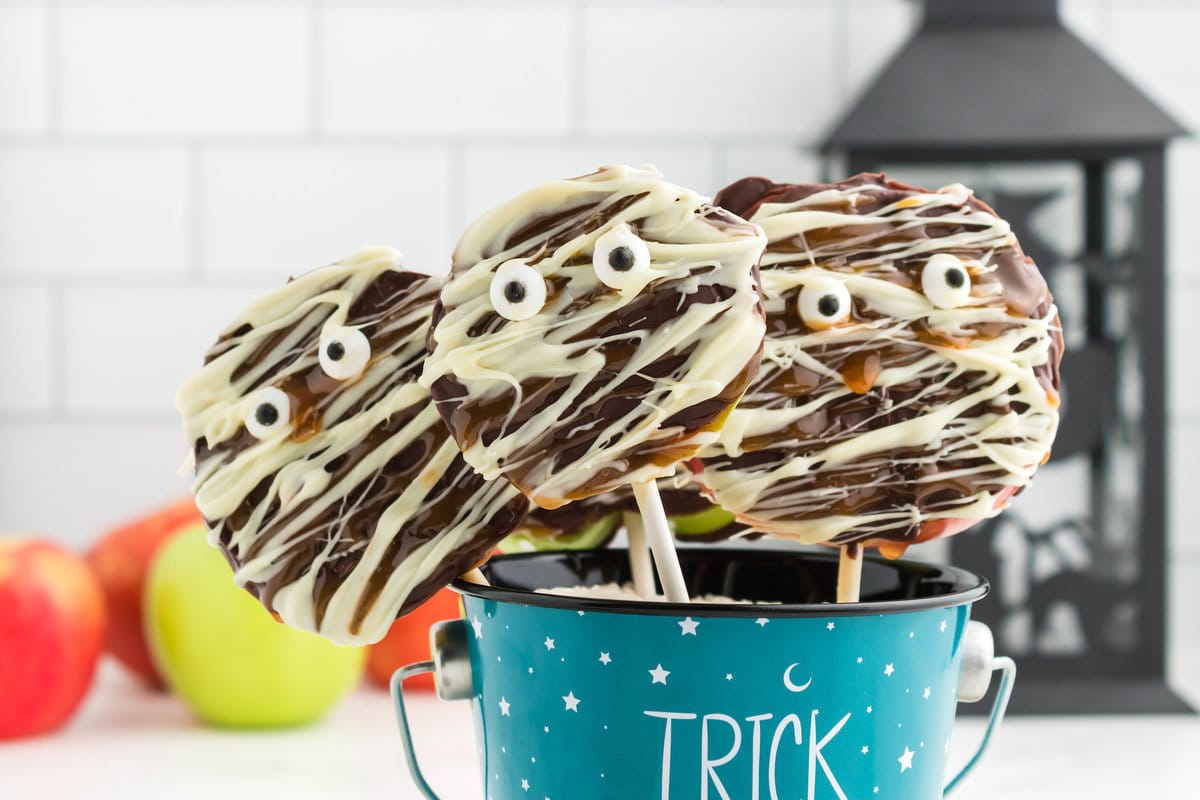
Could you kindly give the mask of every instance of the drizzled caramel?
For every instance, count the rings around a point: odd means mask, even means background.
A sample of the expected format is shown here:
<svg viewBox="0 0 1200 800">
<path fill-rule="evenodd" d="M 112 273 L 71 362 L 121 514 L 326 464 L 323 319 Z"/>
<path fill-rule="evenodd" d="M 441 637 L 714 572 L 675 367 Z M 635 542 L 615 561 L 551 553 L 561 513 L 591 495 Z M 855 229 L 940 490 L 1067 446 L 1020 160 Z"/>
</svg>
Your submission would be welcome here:
<svg viewBox="0 0 1200 800">
<path fill-rule="evenodd" d="M 432 404 L 431 395 L 416 382 L 426 355 L 425 338 L 441 280 L 398 269 L 394 250 L 370 249 L 294 280 L 249 307 L 211 349 L 204 368 L 181 388 L 177 400 L 194 450 L 197 502 L 209 523 L 212 538 L 235 569 L 235 579 L 283 621 L 343 643 L 368 643 L 382 638 L 397 615 L 406 613 L 459 573 L 482 560 L 522 520 L 529 503 L 505 481 L 487 481 L 465 464 Z M 349 380 L 335 380 L 321 369 L 318 354 L 322 330 L 353 327 L 365 335 L 372 351 L 364 372 Z M 280 389 L 290 401 L 286 432 L 258 440 L 242 423 L 260 388 Z"/>
<path fill-rule="evenodd" d="M 723 190 L 714 202 L 761 225 L 770 239 L 760 267 L 768 324 L 762 368 L 715 444 L 701 452 L 701 480 L 715 500 L 752 527 L 809 542 L 867 543 L 894 557 L 915 542 L 952 532 L 998 512 L 1047 457 L 1057 426 L 1058 365 L 1063 347 L 1057 314 L 1044 280 L 1020 250 L 1006 223 L 959 185 L 932 192 L 862 174 L 840 184 L 777 185 L 763 178 L 744 179 Z M 827 330 L 810 330 L 796 310 L 800 288 L 815 276 L 841 279 L 852 297 L 851 317 Z M 937 308 L 922 292 L 922 268 L 939 252 L 958 258 L 971 283 L 970 296 L 960 308 Z"/>
<path fill-rule="evenodd" d="M 542 509 L 554 509 L 622 486 L 673 474 L 675 465 L 715 439 L 715 431 L 757 370 L 764 325 L 755 265 L 765 241 L 757 227 L 712 206 L 693 192 L 671 185 L 653 171 L 614 166 L 586 176 L 542 185 L 486 214 L 462 235 L 431 335 L 431 354 L 422 377 L 466 460 L 488 478 L 507 477 Z M 533 266 L 548 284 L 547 300 L 538 314 L 519 321 L 498 319 L 488 295 L 493 274 L 513 260 Z M 600 280 L 591 264 L 597 239 L 617 228 L 642 239 L 651 258 L 643 283 L 614 289 Z"/>
</svg>

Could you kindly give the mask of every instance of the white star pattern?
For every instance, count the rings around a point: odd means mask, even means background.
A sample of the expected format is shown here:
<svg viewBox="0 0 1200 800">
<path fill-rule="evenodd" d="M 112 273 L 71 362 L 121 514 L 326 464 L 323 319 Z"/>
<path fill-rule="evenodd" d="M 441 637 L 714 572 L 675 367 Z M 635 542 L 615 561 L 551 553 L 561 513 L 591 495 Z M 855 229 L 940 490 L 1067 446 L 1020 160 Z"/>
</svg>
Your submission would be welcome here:
<svg viewBox="0 0 1200 800">
<path fill-rule="evenodd" d="M 681 628 L 681 635 L 688 635 L 697 636 L 697 629 L 700 623 L 694 620 L 690 616 L 677 623 Z"/>
<path fill-rule="evenodd" d="M 555 649 L 555 640 L 549 637 L 547 637 L 543 643 L 548 651 Z"/>
<path fill-rule="evenodd" d="M 521 782 L 521 787 L 524 791 L 528 792 L 530 788 L 530 785 L 527 779 L 523 778 Z"/>
<path fill-rule="evenodd" d="M 885 666 L 884 673 L 886 677 L 891 677 L 895 670 L 893 663 L 889 663 Z"/>
<path fill-rule="evenodd" d="M 572 691 L 566 696 L 562 697 L 565 703 L 565 710 L 573 711 L 577 713 L 580 700 L 574 696 L 573 691 Z"/>
<path fill-rule="evenodd" d="M 873 711 L 873 706 L 869 706 L 865 709 L 867 714 L 871 714 Z"/>
<path fill-rule="evenodd" d="M 910 631 L 909 636 L 910 639 L 915 637 L 915 632 L 911 632 Z"/>
<path fill-rule="evenodd" d="M 725 678 L 728 681 L 732 681 L 733 677 L 732 673 L 726 673 Z"/>
<path fill-rule="evenodd" d="M 900 772 L 902 773 L 913 768 L 912 762 L 915 752 L 910 750 L 905 746 L 903 755 L 897 759 L 900 765 Z"/>
<path fill-rule="evenodd" d="M 652 677 L 652 684 L 656 684 L 660 683 L 666 686 L 667 680 L 667 676 L 671 673 L 663 668 L 660 662 L 654 670 L 647 670 Z"/>
<path fill-rule="evenodd" d="M 833 631 L 836 627 L 834 622 L 830 621 L 826 626 L 827 630 L 829 631 Z"/>
<path fill-rule="evenodd" d="M 767 623 L 770 621 L 766 618 L 757 618 L 754 622 L 761 627 L 765 627 Z"/>
<path fill-rule="evenodd" d="M 544 726 L 544 732 L 547 733 L 550 731 L 549 726 Z"/>
<path fill-rule="evenodd" d="M 534 669 L 532 667 L 528 668 L 528 674 L 532 674 L 534 673 Z"/>
<path fill-rule="evenodd" d="M 577 612 L 579 617 L 581 617 L 585 615 L 585 613 L 582 609 Z"/>
<path fill-rule="evenodd" d="M 478 617 L 476 616 L 471 623 L 476 638 L 479 639 L 483 638 L 482 624 Z"/>
<path fill-rule="evenodd" d="M 931 695 L 931 687 L 926 687 L 923 692 L 923 699 L 928 700 Z"/>
<path fill-rule="evenodd" d="M 873 790 L 874 795 L 879 793 L 879 787 L 877 786 L 875 786 Z"/>
<path fill-rule="evenodd" d="M 610 664 L 612 660 L 609 652 L 605 652 L 601 651 L 599 658 L 599 662 L 605 665 Z"/>
<path fill-rule="evenodd" d="M 947 628 L 947 623 L 944 619 L 940 624 L 939 628 L 940 632 L 945 632 Z"/>
<path fill-rule="evenodd" d="M 865 755 L 869 753 L 869 747 L 864 745 L 861 749 L 861 754 Z"/>
<path fill-rule="evenodd" d="M 502 716 L 510 716 L 510 704 L 503 695 L 498 704 L 501 710 Z"/>
<path fill-rule="evenodd" d="M 857 663 L 860 664 L 864 663 L 863 662 L 863 658 L 862 657 L 858 657 L 857 659 Z"/>
</svg>

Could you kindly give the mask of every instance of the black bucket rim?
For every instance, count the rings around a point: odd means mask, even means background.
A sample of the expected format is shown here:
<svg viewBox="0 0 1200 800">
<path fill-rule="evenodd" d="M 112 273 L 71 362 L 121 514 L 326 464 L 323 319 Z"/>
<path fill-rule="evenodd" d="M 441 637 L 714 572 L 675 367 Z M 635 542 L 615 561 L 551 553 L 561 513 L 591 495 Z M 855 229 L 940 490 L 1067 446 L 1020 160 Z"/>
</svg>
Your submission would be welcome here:
<svg viewBox="0 0 1200 800">
<path fill-rule="evenodd" d="M 678 616 L 798 618 L 895 614 L 973 604 L 988 594 L 991 585 L 986 578 L 958 567 L 906 559 L 889 560 L 878 556 L 865 556 L 866 562 L 903 572 L 917 572 L 922 580 L 949 581 L 955 587 L 952 591 L 915 598 L 854 603 L 682 603 L 625 600 L 558 594 L 470 582 L 461 577 L 451 582 L 450 588 L 461 595 L 487 600 L 563 610 L 655 616 Z M 678 549 L 681 566 L 697 561 L 726 561 L 736 555 L 739 560 L 762 561 L 781 558 L 812 560 L 836 563 L 839 557 L 837 550 L 808 550 L 762 547 L 730 548 L 689 548 Z M 626 548 L 607 548 L 603 550 L 551 550 L 497 555 L 481 568 L 487 578 L 492 563 L 571 559 L 578 562 L 586 560 L 628 558 Z"/>
</svg>

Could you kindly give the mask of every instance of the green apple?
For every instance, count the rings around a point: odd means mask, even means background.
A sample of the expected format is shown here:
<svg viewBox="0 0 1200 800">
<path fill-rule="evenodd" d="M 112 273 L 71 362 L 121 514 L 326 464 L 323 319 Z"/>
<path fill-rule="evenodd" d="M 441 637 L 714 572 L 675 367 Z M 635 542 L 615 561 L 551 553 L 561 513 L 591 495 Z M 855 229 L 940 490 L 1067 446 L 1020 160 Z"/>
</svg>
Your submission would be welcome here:
<svg viewBox="0 0 1200 800">
<path fill-rule="evenodd" d="M 674 528 L 676 534 L 682 536 L 691 536 L 708 534 L 720 530 L 734 521 L 735 515 L 718 506 L 714 505 L 710 508 L 692 514 L 670 517 L 669 520 Z"/>
<path fill-rule="evenodd" d="M 204 722 L 220 727 L 255 728 L 296 726 L 317 721 L 360 681 L 365 657 L 364 648 L 340 647 L 314 634 L 294 629 L 276 621 L 251 595 L 233 583 L 231 570 L 220 553 L 208 545 L 202 524 L 180 534 L 164 546 L 151 568 L 146 588 L 144 621 L 152 655 L 166 682 Z"/>
<path fill-rule="evenodd" d="M 581 530 L 571 533 L 552 531 L 542 533 L 533 527 L 528 525 L 506 538 L 497 546 L 502 553 L 515 553 L 537 551 L 580 550 L 599 548 L 609 541 L 621 521 L 621 513 L 613 512 L 587 525 Z"/>
</svg>

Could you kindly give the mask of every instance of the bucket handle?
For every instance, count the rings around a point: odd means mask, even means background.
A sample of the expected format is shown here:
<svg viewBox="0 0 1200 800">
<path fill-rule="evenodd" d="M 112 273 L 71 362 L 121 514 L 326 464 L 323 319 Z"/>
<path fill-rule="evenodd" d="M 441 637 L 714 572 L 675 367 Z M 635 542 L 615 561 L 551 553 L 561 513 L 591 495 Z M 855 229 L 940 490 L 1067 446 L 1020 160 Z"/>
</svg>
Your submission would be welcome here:
<svg viewBox="0 0 1200 800">
<path fill-rule="evenodd" d="M 405 756 L 411 776 L 420 790 L 428 800 L 441 800 L 429 785 L 420 768 L 414 746 L 403 697 L 403 681 L 410 677 L 434 671 L 434 661 L 424 661 L 402 667 L 393 674 L 390 681 L 390 687 Z"/>
<path fill-rule="evenodd" d="M 390 682 L 390 688 L 406 760 L 413 780 L 428 800 L 439 800 L 420 770 L 404 701 L 403 682 L 410 677 L 431 672 L 436 674 L 436 690 L 439 698 L 446 701 L 464 700 L 473 696 L 474 686 L 469 647 L 468 622 L 462 618 L 437 622 L 430 628 L 430 645 L 432 660 L 410 664 L 395 671 Z"/>
<path fill-rule="evenodd" d="M 1009 657 L 996 657 L 991 659 L 989 673 L 1002 672 L 1001 681 L 990 714 L 987 726 L 979 745 L 972 756 L 947 784 L 943 794 L 950 794 L 977 765 L 983 756 L 995 731 L 1003 721 L 1010 698 L 1016 675 L 1016 663 Z"/>
</svg>

